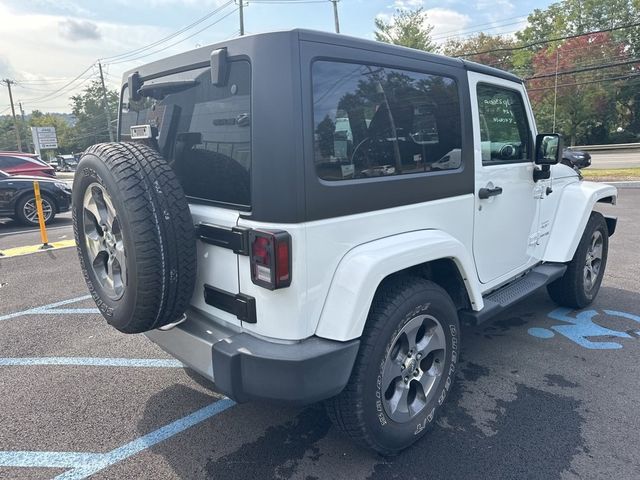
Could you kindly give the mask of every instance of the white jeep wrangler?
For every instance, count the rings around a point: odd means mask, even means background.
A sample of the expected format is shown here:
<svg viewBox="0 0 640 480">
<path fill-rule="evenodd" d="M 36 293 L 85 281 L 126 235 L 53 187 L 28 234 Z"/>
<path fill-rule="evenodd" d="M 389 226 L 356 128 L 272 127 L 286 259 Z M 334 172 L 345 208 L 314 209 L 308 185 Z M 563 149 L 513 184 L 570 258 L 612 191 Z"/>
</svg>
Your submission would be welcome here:
<svg viewBox="0 0 640 480">
<path fill-rule="evenodd" d="M 616 221 L 592 210 L 596 202 L 616 203 L 615 187 L 583 181 L 575 170 L 557 163 L 563 149 L 558 134 L 538 135 L 523 81 L 511 74 L 469 62 L 376 42 L 311 31 L 296 30 L 238 38 L 152 63 L 125 74 L 119 118 L 119 142 L 96 145 L 83 154 L 74 180 L 73 218 L 79 257 L 89 290 L 108 322 L 123 333 L 144 333 L 166 351 L 215 383 L 218 389 L 235 400 L 263 399 L 301 404 L 324 400 L 331 419 L 353 439 L 385 455 L 397 452 L 419 439 L 435 418 L 453 383 L 461 347 L 459 322 L 482 322 L 544 286 L 557 303 L 579 309 L 591 303 L 599 290 Z"/>
</svg>

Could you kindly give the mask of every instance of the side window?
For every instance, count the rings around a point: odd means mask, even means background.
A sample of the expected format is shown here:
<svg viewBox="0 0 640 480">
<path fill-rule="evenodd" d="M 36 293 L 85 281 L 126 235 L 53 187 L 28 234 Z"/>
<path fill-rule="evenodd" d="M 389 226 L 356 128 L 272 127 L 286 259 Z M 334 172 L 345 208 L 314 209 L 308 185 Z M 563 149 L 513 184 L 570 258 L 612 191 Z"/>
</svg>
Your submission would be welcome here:
<svg viewBox="0 0 640 480">
<path fill-rule="evenodd" d="M 325 61 L 317 61 L 313 63 L 314 161 L 317 174 L 321 179 L 330 181 L 376 177 L 457 169 L 461 166 L 461 122 L 458 90 L 455 80 L 451 78 L 377 66 Z"/>
<path fill-rule="evenodd" d="M 482 160 L 484 165 L 488 165 L 530 161 L 530 132 L 523 100 L 520 93 L 516 91 L 491 85 L 479 84 L 477 90 L 479 112 Z"/>
</svg>

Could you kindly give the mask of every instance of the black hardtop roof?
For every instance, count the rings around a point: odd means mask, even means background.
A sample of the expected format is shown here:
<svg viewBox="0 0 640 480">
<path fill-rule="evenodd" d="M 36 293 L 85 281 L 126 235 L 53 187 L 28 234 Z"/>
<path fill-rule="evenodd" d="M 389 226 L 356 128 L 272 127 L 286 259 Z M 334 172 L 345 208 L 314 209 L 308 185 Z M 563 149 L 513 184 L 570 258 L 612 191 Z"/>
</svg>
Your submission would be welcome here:
<svg viewBox="0 0 640 480">
<path fill-rule="evenodd" d="M 166 73 L 186 65 L 194 65 L 203 63 L 203 59 L 207 59 L 212 50 L 233 45 L 241 49 L 243 43 L 252 44 L 267 42 L 272 37 L 286 35 L 297 36 L 298 40 L 342 46 L 372 51 L 377 51 L 394 55 L 419 59 L 472 71 L 501 78 L 519 83 L 523 82 L 521 78 L 509 72 L 459 58 L 455 58 L 372 40 L 341 34 L 304 29 L 292 29 L 292 30 L 268 32 L 243 36 L 226 40 L 175 55 L 134 68 L 124 73 L 123 78 L 125 82 L 129 74 L 138 71 L 144 77 L 160 73 Z"/>
</svg>

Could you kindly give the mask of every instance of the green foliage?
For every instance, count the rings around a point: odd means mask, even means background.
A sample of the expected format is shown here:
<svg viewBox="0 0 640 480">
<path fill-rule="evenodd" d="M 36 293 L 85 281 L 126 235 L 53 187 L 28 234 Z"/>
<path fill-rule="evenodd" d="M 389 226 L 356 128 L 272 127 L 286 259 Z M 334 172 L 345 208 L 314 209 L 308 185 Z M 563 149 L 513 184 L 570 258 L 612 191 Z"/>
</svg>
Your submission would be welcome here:
<svg viewBox="0 0 640 480">
<path fill-rule="evenodd" d="M 100 81 L 94 81 L 79 94 L 71 97 L 73 116 L 76 122 L 72 125 L 62 114 L 46 113 L 34 110 L 24 123 L 19 116 L 18 121 L 21 135 L 23 151 L 33 151 L 30 126 L 48 126 L 55 127 L 59 146 L 55 154 L 68 154 L 80 152 L 91 145 L 109 140 L 106 117 L 103 104 L 102 88 Z M 0 118 L 0 150 L 17 150 L 17 144 L 12 117 L 8 115 Z M 114 90 L 107 92 L 108 105 L 111 113 L 112 127 L 115 134 L 118 104 L 118 93 Z"/>
<path fill-rule="evenodd" d="M 496 35 L 489 35 L 484 33 L 480 33 L 463 39 L 453 38 L 448 40 L 442 47 L 442 53 L 449 56 L 456 57 L 464 55 L 466 59 L 490 66 L 495 66 L 507 70 L 511 70 L 514 68 L 512 51 L 510 49 L 516 46 L 516 42 L 511 37 Z M 475 55 L 468 55 L 473 52 Z"/>
<path fill-rule="evenodd" d="M 109 141 L 109 133 L 107 127 L 107 118 L 104 109 L 104 103 L 101 84 L 99 80 L 95 80 L 80 94 L 71 97 L 72 105 L 72 112 L 77 120 L 74 129 L 74 140 L 81 150 L 85 149 L 89 146 L 98 143 Z M 112 125 L 112 131 L 115 131 L 119 97 L 117 91 L 113 90 L 107 92 L 107 103 L 111 115 Z"/>
<path fill-rule="evenodd" d="M 390 21 L 386 21 L 381 18 L 375 18 L 375 26 L 378 31 L 374 31 L 375 39 L 379 41 L 426 51 L 433 52 L 437 51 L 437 45 L 432 41 L 431 34 L 434 27 L 427 22 L 427 16 L 421 7 L 416 10 L 397 9 Z"/>
</svg>

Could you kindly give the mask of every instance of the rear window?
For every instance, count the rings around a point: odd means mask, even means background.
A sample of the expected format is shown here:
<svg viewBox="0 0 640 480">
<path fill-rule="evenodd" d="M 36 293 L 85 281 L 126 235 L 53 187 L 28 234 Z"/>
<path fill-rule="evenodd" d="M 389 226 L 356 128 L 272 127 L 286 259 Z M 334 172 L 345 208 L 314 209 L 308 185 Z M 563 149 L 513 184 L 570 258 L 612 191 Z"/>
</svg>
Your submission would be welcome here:
<svg viewBox="0 0 640 480">
<path fill-rule="evenodd" d="M 30 167 L 27 160 L 23 158 L 14 157 L 6 156 L 0 156 L 0 168 L 11 168 L 21 166 Z"/>
<path fill-rule="evenodd" d="M 314 160 L 318 177 L 329 181 L 367 178 L 458 169 L 462 165 L 461 148 L 461 119 L 458 89 L 454 79 L 442 76 L 370 65 L 321 61 L 313 63 Z"/>
<path fill-rule="evenodd" d="M 245 61 L 230 62 L 228 80 L 224 86 L 214 86 L 211 82 L 210 68 L 205 68 L 180 73 L 144 82 L 143 99 L 129 103 L 128 87 L 123 88 L 122 105 L 120 120 L 120 140 L 130 141 L 130 126 L 151 124 L 155 137 L 148 142 L 166 158 L 176 173 L 187 196 L 194 200 L 218 203 L 227 206 L 246 208 L 250 207 L 251 133 L 251 74 L 249 62 Z"/>
</svg>

